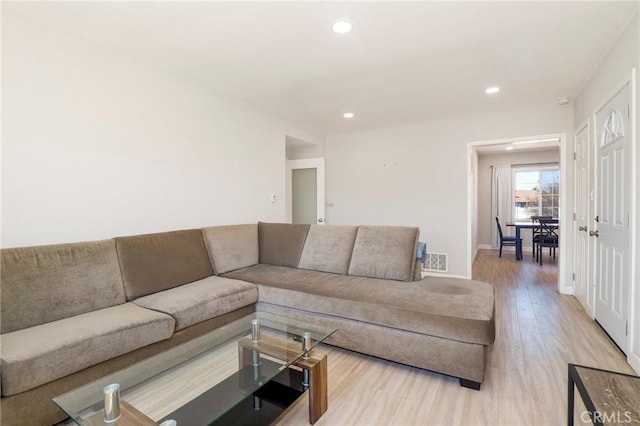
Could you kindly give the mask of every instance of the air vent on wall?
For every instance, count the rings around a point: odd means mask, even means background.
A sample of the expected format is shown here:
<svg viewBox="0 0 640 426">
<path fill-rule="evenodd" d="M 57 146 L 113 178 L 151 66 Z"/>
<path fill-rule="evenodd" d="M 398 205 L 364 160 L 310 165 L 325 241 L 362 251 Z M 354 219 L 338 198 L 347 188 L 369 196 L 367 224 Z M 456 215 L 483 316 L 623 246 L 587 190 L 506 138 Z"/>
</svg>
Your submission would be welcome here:
<svg viewBox="0 0 640 426">
<path fill-rule="evenodd" d="M 423 266 L 423 271 L 444 272 L 448 272 L 448 255 L 445 253 L 426 253 L 426 260 Z"/>
</svg>

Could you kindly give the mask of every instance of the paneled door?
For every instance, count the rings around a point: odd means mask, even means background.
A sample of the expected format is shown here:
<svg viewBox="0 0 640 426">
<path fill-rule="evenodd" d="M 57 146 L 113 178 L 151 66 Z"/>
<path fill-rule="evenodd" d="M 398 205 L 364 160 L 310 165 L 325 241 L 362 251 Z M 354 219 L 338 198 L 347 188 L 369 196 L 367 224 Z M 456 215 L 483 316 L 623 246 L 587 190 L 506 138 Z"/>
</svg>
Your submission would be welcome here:
<svg viewBox="0 0 640 426">
<path fill-rule="evenodd" d="M 591 193 L 591 187 L 589 167 L 590 127 L 588 121 L 581 129 L 576 132 L 574 140 L 575 158 L 575 191 L 574 195 L 575 209 L 574 234 L 575 247 L 574 254 L 574 294 L 583 306 L 590 317 L 594 317 L 594 291 L 591 277 L 593 261 L 592 256 L 590 240 L 588 229 L 591 219 L 590 209 Z"/>
<path fill-rule="evenodd" d="M 596 209 L 595 228 L 589 232 L 595 244 L 595 283 L 596 287 L 595 318 L 615 342 L 624 352 L 628 351 L 628 330 L 631 250 L 630 239 L 631 155 L 631 140 L 630 83 L 627 83 L 603 108 L 596 113 L 596 139 L 595 143 L 596 163 Z"/>
<path fill-rule="evenodd" d="M 324 158 L 312 158 L 308 159 L 291 160 L 287 161 L 287 221 L 291 223 L 306 224 L 317 224 L 321 225 L 325 224 L 325 177 Z"/>
</svg>

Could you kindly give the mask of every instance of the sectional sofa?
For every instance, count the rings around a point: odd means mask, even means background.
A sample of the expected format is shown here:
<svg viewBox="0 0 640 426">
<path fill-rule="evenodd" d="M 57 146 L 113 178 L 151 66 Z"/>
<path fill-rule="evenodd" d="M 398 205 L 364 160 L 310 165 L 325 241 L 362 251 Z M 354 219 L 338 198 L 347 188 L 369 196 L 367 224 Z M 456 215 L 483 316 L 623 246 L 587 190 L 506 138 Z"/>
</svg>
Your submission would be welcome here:
<svg viewBox="0 0 640 426">
<path fill-rule="evenodd" d="M 329 325 L 338 329 L 327 343 L 363 353 L 458 377 L 462 386 L 478 389 L 483 381 L 487 352 L 495 337 L 493 286 L 486 283 L 454 278 L 421 278 L 416 259 L 418 228 L 375 226 L 328 226 L 258 223 L 122 237 L 101 241 L 44 246 L 3 249 L 1 253 L 1 328 L 0 345 L 1 423 L 7 426 L 17 424 L 54 424 L 66 416 L 53 405 L 51 398 L 258 310 Z"/>
</svg>

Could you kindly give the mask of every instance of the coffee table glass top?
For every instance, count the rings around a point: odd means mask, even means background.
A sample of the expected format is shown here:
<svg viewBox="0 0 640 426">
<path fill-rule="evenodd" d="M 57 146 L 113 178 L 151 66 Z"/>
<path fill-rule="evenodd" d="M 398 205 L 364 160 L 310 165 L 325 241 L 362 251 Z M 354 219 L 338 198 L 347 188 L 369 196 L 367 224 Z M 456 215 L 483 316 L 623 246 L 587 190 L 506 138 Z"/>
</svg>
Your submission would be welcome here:
<svg viewBox="0 0 640 426">
<path fill-rule="evenodd" d="M 55 398 L 54 402 L 78 424 L 100 424 L 104 416 L 104 387 L 117 382 L 120 386 L 120 401 L 133 407 L 155 422 L 159 423 L 168 419 L 179 410 L 191 412 L 198 410 L 203 411 L 202 424 L 211 424 L 266 384 L 279 373 L 290 366 L 305 354 L 302 341 L 306 339 L 309 350 L 321 343 L 333 333 L 334 329 L 267 313 L 256 312 L 183 344 Z M 251 320 L 258 320 L 259 326 L 258 342 L 252 341 L 252 326 L 255 339 L 256 327 Z"/>
</svg>

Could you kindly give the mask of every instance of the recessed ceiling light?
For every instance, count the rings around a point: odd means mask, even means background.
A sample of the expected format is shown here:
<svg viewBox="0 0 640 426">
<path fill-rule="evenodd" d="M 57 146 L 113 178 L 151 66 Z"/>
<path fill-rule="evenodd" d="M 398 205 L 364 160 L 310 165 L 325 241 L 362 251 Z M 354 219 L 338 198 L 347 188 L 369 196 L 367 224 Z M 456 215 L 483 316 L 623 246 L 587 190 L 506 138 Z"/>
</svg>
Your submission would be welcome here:
<svg viewBox="0 0 640 426">
<path fill-rule="evenodd" d="M 486 89 L 485 92 L 487 94 L 494 94 L 499 92 L 500 90 L 500 88 L 496 86 L 494 86 Z"/>
<path fill-rule="evenodd" d="M 560 99 L 559 97 L 557 101 L 559 105 L 564 105 L 568 104 L 571 100 L 570 98 L 566 97 L 561 97 Z"/>
<path fill-rule="evenodd" d="M 340 34 L 344 34 L 349 33 L 352 29 L 352 24 L 349 22 L 345 20 L 338 20 L 333 23 L 331 28 L 335 33 Z"/>
<path fill-rule="evenodd" d="M 512 146 L 509 146 L 505 147 L 505 150 L 512 150 L 515 148 Z"/>
<path fill-rule="evenodd" d="M 350 112 L 345 112 L 343 115 L 344 118 L 349 119 L 353 118 L 354 117 L 354 113 Z"/>
</svg>

